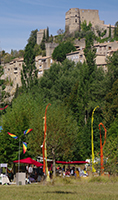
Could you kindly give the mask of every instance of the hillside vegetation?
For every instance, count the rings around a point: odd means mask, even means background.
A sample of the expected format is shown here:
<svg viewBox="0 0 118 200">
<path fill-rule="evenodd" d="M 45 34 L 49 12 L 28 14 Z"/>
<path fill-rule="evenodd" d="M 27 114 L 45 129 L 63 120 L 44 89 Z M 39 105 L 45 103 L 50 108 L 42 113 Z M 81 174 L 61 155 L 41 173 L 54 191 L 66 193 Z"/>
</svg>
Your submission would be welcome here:
<svg viewBox="0 0 118 200">
<path fill-rule="evenodd" d="M 118 170 L 118 150 L 117 146 L 118 138 L 118 94 L 118 51 L 114 53 L 112 57 L 109 56 L 107 66 L 109 71 L 105 73 L 102 68 L 97 68 L 95 61 L 95 50 L 93 46 L 93 34 L 90 30 L 85 38 L 86 46 L 84 51 L 87 62 L 74 64 L 75 63 L 66 59 L 60 63 L 53 63 L 50 69 L 45 71 L 43 76 L 38 80 L 36 75 L 37 71 L 33 73 L 34 67 L 34 54 L 32 53 L 35 45 L 30 39 L 24 53 L 26 64 L 23 68 L 22 75 L 22 87 L 17 89 L 14 99 L 6 110 L 1 112 L 1 125 L 3 129 L 0 133 L 1 144 L 0 149 L 0 158 L 1 162 L 7 162 L 10 164 L 14 160 L 18 158 L 18 147 L 19 141 L 12 138 L 6 132 L 10 132 L 20 137 L 27 128 L 33 128 L 32 132 L 28 134 L 24 141 L 28 143 L 28 149 L 25 155 L 25 157 L 30 156 L 35 159 L 38 155 L 42 155 L 42 151 L 41 146 L 43 142 L 43 119 L 45 112 L 46 104 L 51 103 L 47 111 L 47 146 L 48 158 L 52 158 L 58 160 L 84 160 L 91 157 L 91 117 L 93 109 L 97 106 L 99 107 L 94 114 L 94 122 L 93 126 L 94 130 L 94 148 L 97 156 L 99 155 L 100 149 L 100 142 L 99 123 L 102 122 L 107 130 L 107 140 L 104 149 L 104 158 L 108 158 L 105 170 L 109 171 L 112 174 L 117 174 Z M 101 128 L 102 134 L 104 141 L 104 129 Z M 21 158 L 24 158 L 23 152 L 21 147 Z"/>
</svg>

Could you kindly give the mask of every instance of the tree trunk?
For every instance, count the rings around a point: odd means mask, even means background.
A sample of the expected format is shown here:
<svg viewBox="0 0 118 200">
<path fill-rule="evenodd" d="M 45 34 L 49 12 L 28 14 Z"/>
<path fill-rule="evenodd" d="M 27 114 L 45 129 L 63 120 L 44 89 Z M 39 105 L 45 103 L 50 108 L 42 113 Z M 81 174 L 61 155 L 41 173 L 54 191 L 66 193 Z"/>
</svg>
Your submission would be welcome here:
<svg viewBox="0 0 118 200">
<path fill-rule="evenodd" d="M 53 175 L 55 178 L 56 173 L 55 166 L 55 155 L 54 148 L 52 149 L 53 159 Z"/>
</svg>

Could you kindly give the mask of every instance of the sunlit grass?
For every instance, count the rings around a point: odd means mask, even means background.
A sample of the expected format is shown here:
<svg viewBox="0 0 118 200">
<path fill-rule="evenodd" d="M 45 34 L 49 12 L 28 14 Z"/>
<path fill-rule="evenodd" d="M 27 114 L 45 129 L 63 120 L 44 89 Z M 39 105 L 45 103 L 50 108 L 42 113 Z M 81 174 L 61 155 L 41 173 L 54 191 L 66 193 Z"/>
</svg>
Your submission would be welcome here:
<svg viewBox="0 0 118 200">
<path fill-rule="evenodd" d="M 76 178 L 58 178 L 60 177 L 56 178 L 50 182 L 43 182 L 35 184 L 35 183 L 23 186 L 23 185 L 18 186 L 16 185 L 6 185 L 0 186 L 0 200 L 67 200 L 65 199 L 74 200 L 113 200 L 111 199 L 116 200 L 118 199 L 118 179 L 116 179 L 113 182 L 113 178 L 103 177 L 75 179 Z"/>
</svg>

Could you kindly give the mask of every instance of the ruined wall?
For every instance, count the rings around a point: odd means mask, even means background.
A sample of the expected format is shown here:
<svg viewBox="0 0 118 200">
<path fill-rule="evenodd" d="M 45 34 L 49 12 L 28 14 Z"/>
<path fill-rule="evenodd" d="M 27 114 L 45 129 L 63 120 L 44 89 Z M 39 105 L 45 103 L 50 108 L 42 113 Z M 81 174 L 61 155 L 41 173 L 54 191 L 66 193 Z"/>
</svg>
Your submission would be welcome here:
<svg viewBox="0 0 118 200">
<path fill-rule="evenodd" d="M 46 56 L 51 56 L 54 50 L 59 44 L 57 43 L 45 43 L 46 51 Z"/>
<path fill-rule="evenodd" d="M 105 37 L 104 35 L 103 38 L 108 37 L 109 37 L 109 30 L 110 24 L 108 25 L 102 24 L 104 25 L 97 23 L 99 24 L 96 24 L 95 28 L 94 26 L 94 31 L 97 36 L 98 34 L 97 33 L 97 29 L 99 29 L 102 33 L 105 29 L 106 31 Z M 115 26 L 111 25 L 111 36 L 114 36 L 114 30 Z"/>
<path fill-rule="evenodd" d="M 100 24 L 104 24 L 104 21 L 100 20 L 99 17 L 98 10 L 83 9 L 80 9 L 80 16 L 81 24 L 85 19 L 88 25 L 90 21 L 91 22 L 93 27 L 97 24 L 99 23 Z"/>
<path fill-rule="evenodd" d="M 75 8 L 71 8 L 70 10 L 66 12 L 65 19 L 65 30 L 68 30 L 70 34 L 71 33 L 72 33 L 77 30 L 80 30 L 80 26 L 83 21 L 86 20 L 86 21 L 88 25 L 90 21 L 92 23 L 92 27 L 94 27 L 98 24 L 103 26 L 104 25 L 104 21 L 100 20 L 99 17 L 98 10 L 83 9 Z"/>
</svg>

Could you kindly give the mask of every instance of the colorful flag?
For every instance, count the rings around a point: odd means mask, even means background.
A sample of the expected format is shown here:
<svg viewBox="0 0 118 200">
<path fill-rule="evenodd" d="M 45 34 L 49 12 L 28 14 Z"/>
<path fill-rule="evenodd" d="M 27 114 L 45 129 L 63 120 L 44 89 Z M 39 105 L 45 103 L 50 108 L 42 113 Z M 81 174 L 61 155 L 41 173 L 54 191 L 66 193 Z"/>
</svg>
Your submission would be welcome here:
<svg viewBox="0 0 118 200">
<path fill-rule="evenodd" d="M 8 106 L 9 105 L 5 106 L 4 108 L 0 108 L 0 110 L 3 110 L 7 108 Z"/>
<path fill-rule="evenodd" d="M 19 138 L 15 135 L 11 133 L 7 132 L 9 135 L 15 139 Z"/>
<path fill-rule="evenodd" d="M 24 135 L 25 135 L 32 131 L 34 129 L 28 129 L 24 131 Z"/>
<path fill-rule="evenodd" d="M 94 167 L 94 156 L 95 158 L 94 153 L 94 149 L 93 136 L 93 121 L 94 117 L 93 116 L 96 109 L 97 108 L 100 106 L 96 106 L 92 112 L 91 123 L 91 141 L 92 149 L 91 147 L 92 151 L 92 172 L 96 172 L 95 168 Z"/>
<path fill-rule="evenodd" d="M 23 142 L 23 154 L 25 154 L 27 150 L 27 143 L 25 142 Z"/>
</svg>

